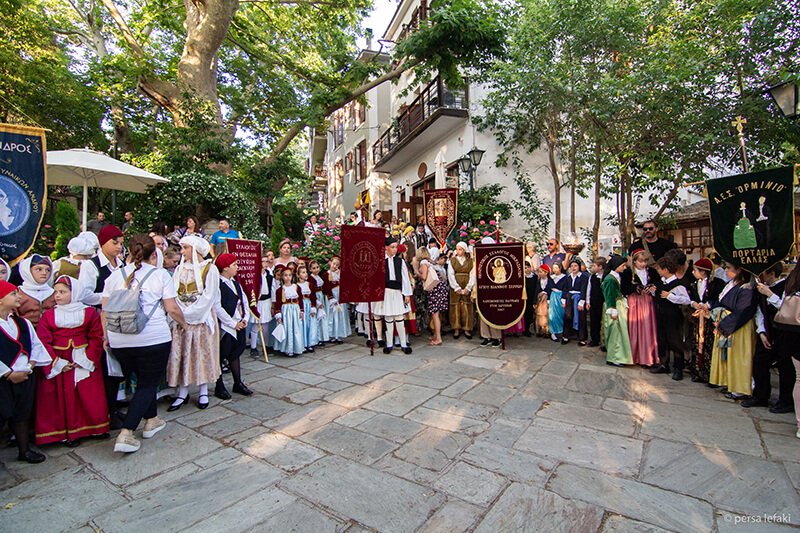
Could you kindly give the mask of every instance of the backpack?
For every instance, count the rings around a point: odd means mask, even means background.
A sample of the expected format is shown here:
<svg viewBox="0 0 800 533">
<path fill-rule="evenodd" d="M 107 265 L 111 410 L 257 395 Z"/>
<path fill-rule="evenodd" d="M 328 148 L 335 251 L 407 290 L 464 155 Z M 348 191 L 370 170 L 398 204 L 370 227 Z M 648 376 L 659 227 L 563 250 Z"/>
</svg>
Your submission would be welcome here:
<svg viewBox="0 0 800 533">
<path fill-rule="evenodd" d="M 154 305 L 149 314 L 145 314 L 141 300 L 141 287 L 156 268 L 150 270 L 138 284 L 135 290 L 130 287 L 126 280 L 124 288 L 113 291 L 110 295 L 104 307 L 106 319 L 107 330 L 112 332 L 126 334 L 140 334 L 159 306 L 158 302 Z M 123 266 L 120 270 L 124 280 L 127 276 Z"/>
</svg>

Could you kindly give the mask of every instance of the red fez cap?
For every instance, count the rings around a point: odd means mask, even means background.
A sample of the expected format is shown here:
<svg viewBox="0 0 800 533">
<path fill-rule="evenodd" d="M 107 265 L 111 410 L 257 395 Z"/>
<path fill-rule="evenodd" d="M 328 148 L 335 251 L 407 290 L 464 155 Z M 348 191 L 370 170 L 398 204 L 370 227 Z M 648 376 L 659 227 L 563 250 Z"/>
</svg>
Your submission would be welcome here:
<svg viewBox="0 0 800 533">
<path fill-rule="evenodd" d="M 4 280 L 0 280 L 0 299 L 1 299 L 8 295 L 17 290 L 17 287 L 13 284 Z"/>
<path fill-rule="evenodd" d="M 117 226 L 109 224 L 103 227 L 99 232 L 98 239 L 100 246 L 102 246 L 110 240 L 123 236 L 122 232 Z"/>
<path fill-rule="evenodd" d="M 546 264 L 541 264 L 540 269 L 548 273 L 551 271 L 550 267 Z"/>
<path fill-rule="evenodd" d="M 215 264 L 220 272 L 221 272 L 238 260 L 235 255 L 230 253 L 223 253 L 218 256 L 215 261 Z"/>
<path fill-rule="evenodd" d="M 707 258 L 700 258 L 693 264 L 696 268 L 708 271 L 713 271 L 713 265 L 711 261 Z"/>
</svg>

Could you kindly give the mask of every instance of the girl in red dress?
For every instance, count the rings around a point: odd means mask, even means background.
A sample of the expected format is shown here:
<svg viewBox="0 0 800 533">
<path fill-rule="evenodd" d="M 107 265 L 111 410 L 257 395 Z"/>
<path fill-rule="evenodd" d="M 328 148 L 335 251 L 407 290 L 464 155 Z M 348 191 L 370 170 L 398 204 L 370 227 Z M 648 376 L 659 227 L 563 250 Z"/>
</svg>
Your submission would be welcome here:
<svg viewBox="0 0 800 533">
<path fill-rule="evenodd" d="M 79 439 L 95 436 L 105 437 L 109 431 L 109 417 L 105 397 L 101 358 L 104 354 L 102 324 L 96 310 L 81 303 L 79 299 L 82 290 L 78 280 L 62 275 L 56 282 L 54 288 L 55 308 L 45 311 L 38 324 L 37 333 L 52 359 L 52 363 L 43 367 L 37 388 L 35 439 L 37 445 L 65 441 L 69 447 L 77 446 Z"/>
</svg>

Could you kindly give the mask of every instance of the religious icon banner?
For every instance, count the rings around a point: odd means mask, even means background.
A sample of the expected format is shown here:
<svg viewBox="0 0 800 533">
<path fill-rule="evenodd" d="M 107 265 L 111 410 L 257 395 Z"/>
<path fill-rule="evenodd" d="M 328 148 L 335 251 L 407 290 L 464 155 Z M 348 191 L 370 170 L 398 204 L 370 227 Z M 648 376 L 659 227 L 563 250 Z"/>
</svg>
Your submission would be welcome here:
<svg viewBox="0 0 800 533">
<path fill-rule="evenodd" d="M 458 189 L 452 188 L 446 188 L 444 189 L 438 189 L 424 190 L 424 214 L 426 223 L 442 249 L 445 247 L 447 237 L 455 227 L 457 223 L 457 211 Z"/>
<path fill-rule="evenodd" d="M 257 303 L 261 293 L 261 271 L 262 245 L 261 241 L 240 239 L 226 239 L 225 243 L 227 252 L 233 254 L 237 259 L 238 269 L 236 277 L 244 292 L 249 304 L 251 312 L 256 316 L 260 316 L 257 309 Z"/>
<path fill-rule="evenodd" d="M 25 257 L 33 246 L 43 218 L 47 195 L 46 178 L 46 147 L 45 130 L 38 128 L 0 123 L 0 257 L 12 266 Z"/>
<path fill-rule="evenodd" d="M 484 321 L 493 327 L 503 329 L 510 327 L 522 318 L 525 308 L 524 247 L 521 243 L 503 243 L 499 244 L 475 245 L 477 303 L 478 313 Z"/>
<path fill-rule="evenodd" d="M 341 252 L 342 258 L 340 285 L 340 301 L 348 303 L 369 302 L 382 301 L 384 296 L 386 271 L 385 258 L 385 229 L 366 226 L 341 226 Z"/>
<path fill-rule="evenodd" d="M 714 248 L 721 258 L 756 275 L 760 274 L 789 254 L 795 241 L 794 198 L 795 169 L 791 166 L 706 180 Z"/>
</svg>

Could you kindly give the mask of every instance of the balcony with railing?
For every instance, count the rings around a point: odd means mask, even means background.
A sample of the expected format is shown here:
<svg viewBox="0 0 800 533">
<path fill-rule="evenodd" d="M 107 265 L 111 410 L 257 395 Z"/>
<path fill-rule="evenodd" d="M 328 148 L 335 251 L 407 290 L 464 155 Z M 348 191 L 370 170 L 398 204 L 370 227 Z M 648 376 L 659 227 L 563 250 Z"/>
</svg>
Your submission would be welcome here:
<svg viewBox="0 0 800 533">
<path fill-rule="evenodd" d="M 392 122 L 391 126 L 384 132 L 372 147 L 372 158 L 375 170 L 381 172 L 393 172 L 402 165 L 395 156 L 403 153 L 406 159 L 414 156 L 431 142 L 435 142 L 452 130 L 451 128 L 468 117 L 468 91 L 464 89 L 452 89 L 446 86 L 440 76 L 436 77 L 423 90 Z"/>
</svg>

